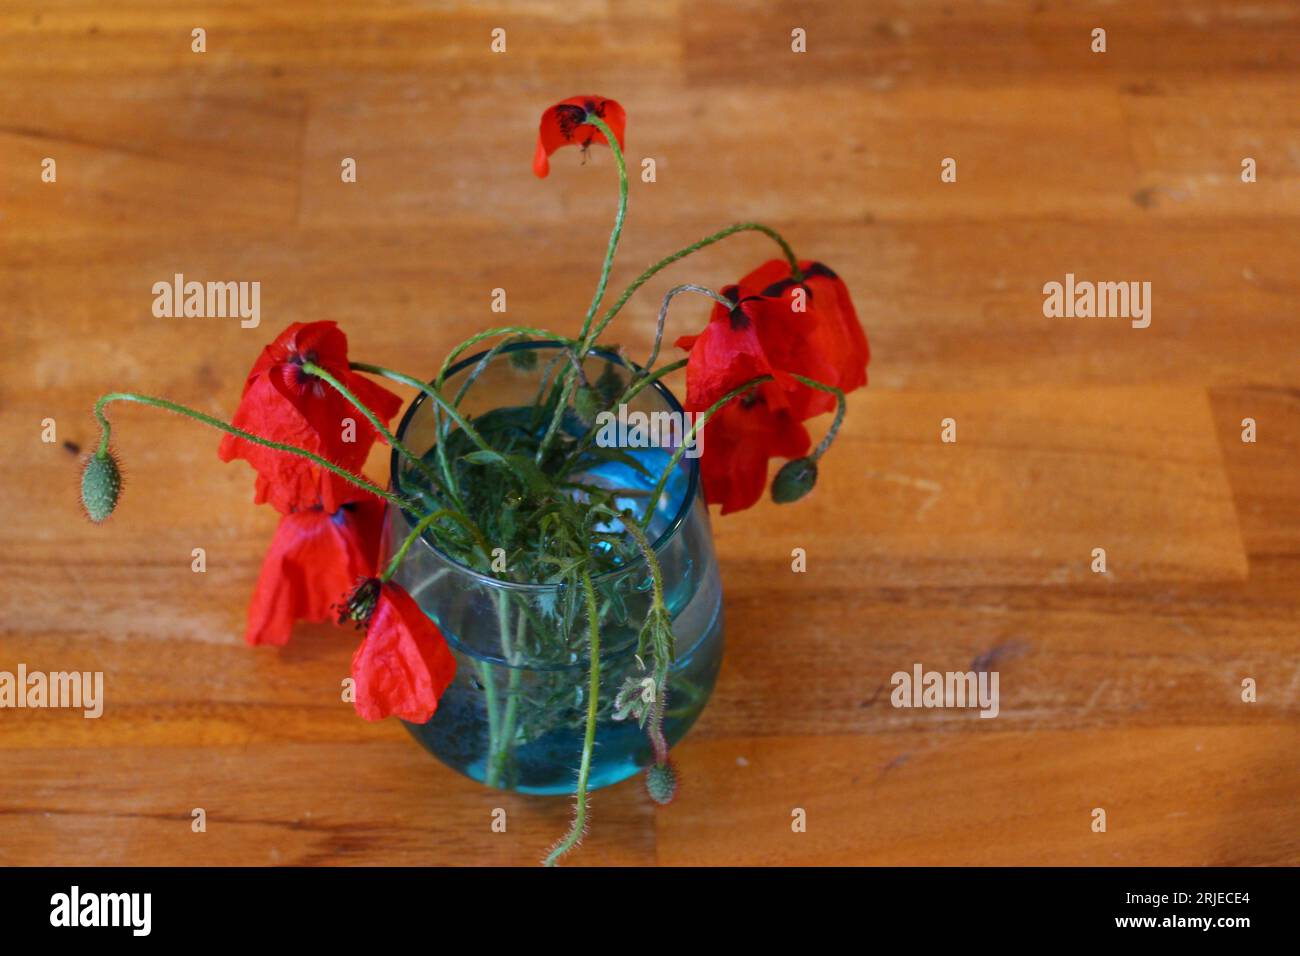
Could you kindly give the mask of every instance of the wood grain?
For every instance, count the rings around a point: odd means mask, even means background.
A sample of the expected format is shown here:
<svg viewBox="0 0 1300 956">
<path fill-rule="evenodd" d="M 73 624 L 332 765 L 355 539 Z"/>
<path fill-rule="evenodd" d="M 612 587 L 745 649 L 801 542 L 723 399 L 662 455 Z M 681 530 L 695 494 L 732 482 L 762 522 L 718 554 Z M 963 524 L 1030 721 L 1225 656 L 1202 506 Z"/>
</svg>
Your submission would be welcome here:
<svg viewBox="0 0 1300 956">
<path fill-rule="evenodd" d="M 244 609 L 276 516 L 254 506 L 248 469 L 216 461 L 214 433 L 136 408 L 115 414 L 129 484 L 119 512 L 103 529 L 85 524 L 74 501 L 78 452 L 96 439 L 88 408 L 107 389 L 145 390 L 227 415 L 261 345 L 291 320 L 338 319 L 364 359 L 430 373 L 451 345 L 491 323 L 490 290 L 507 288 L 511 318 L 576 329 L 597 273 L 614 197 L 609 153 L 559 153 L 545 183 L 529 172 L 537 113 L 552 101 L 588 89 L 619 98 L 629 110 L 629 158 L 656 158 L 657 182 L 634 182 L 615 290 L 660 256 L 734 220 L 763 219 L 847 278 L 873 343 L 870 389 L 858 394 L 813 497 L 713 521 L 726 592 L 727 652 L 715 698 L 678 754 L 687 782 L 676 804 L 656 811 L 633 781 L 594 795 L 593 828 L 574 864 L 1300 864 L 1300 349 L 1297 223 L 1300 218 L 1300 10 L 1283 0 L 1133 4 L 1014 2 L 765 3 L 439 2 L 130 5 L 12 0 L 0 12 L 0 480 L 0 668 L 104 670 L 108 703 L 99 721 L 56 710 L 0 710 L 0 864 L 533 864 L 567 824 L 567 802 L 488 792 L 429 759 L 396 724 L 367 725 L 337 698 L 355 637 L 309 625 L 281 652 L 243 647 Z M 652 281 L 622 314 L 615 339 L 644 355 L 662 292 L 682 280 L 721 286 L 775 253 L 764 238 L 733 238 Z M 940 671 L 995 666 L 1002 693 L 1000 716 L 891 707 L 889 676 L 918 662 Z M 150 286 L 175 274 L 262 282 L 262 328 L 219 319 L 154 319 Z M 1084 279 L 1153 283 L 1153 323 L 1042 317 L 1042 285 L 1070 272 Z M 700 324 L 704 307 L 682 303 L 669 333 Z M 508 53 L 489 53 L 490 30 L 508 29 Z M 1108 53 L 1089 52 L 1092 27 L 1108 29 Z M 1107 548 L 1109 574 L 1090 572 L 1092 548 Z M 339 182 L 342 157 L 358 160 L 358 183 Z M 808 31 L 808 54 L 789 53 L 793 27 Z M 208 573 L 190 573 L 191 548 L 207 549 Z M 208 53 L 189 52 L 193 27 L 208 30 Z M 940 183 L 939 162 L 958 159 L 958 182 Z M 1257 159 L 1259 182 L 1240 182 L 1244 156 Z M 58 159 L 58 183 L 39 180 L 45 156 Z M 1092 808 L 1107 809 L 1107 833 L 1090 831 Z M 59 442 L 40 442 L 43 418 L 56 419 Z M 1244 678 L 1258 681 L 1258 703 L 1241 702 Z M 790 571 L 794 547 L 807 550 L 807 573 Z M 940 420 L 951 417 L 959 441 L 940 442 Z M 191 832 L 193 808 L 207 811 L 207 833 Z M 507 810 L 507 833 L 491 832 L 493 809 Z M 793 809 L 807 811 L 807 833 L 791 832 Z M 1246 417 L 1257 420 L 1258 442 L 1240 441 Z"/>
</svg>

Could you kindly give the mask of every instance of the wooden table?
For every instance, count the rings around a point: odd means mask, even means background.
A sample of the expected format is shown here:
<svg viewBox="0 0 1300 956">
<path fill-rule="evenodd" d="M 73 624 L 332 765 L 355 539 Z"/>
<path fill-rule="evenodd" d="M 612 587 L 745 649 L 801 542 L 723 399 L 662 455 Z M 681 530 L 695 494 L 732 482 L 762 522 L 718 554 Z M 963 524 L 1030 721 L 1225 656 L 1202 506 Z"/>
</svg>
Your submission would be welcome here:
<svg viewBox="0 0 1300 956">
<path fill-rule="evenodd" d="M 1300 862 L 1300 356 L 1297 218 L 1300 214 L 1300 9 L 1285 0 L 1145 4 L 975 3 L 417 3 L 135 4 L 9 0 L 0 11 L 0 364 L 3 623 L 0 670 L 103 670 L 107 702 L 100 720 L 60 710 L 0 710 L 0 864 L 532 864 L 567 824 L 568 802 L 490 793 L 429 759 L 396 723 L 366 724 L 338 699 L 356 636 L 330 627 L 304 627 L 282 653 L 241 644 L 246 601 L 277 516 L 252 504 L 250 471 L 216 460 L 216 435 L 180 419 L 125 406 L 115 414 L 129 484 L 118 514 L 102 529 L 84 522 L 76 505 L 77 459 L 97 437 L 88 409 L 104 390 L 141 389 L 228 416 L 252 359 L 291 320 L 337 319 L 360 358 L 428 374 L 457 340 L 493 323 L 492 289 L 506 288 L 510 318 L 575 330 L 591 293 L 615 203 L 610 154 L 559 153 L 544 183 L 529 172 L 538 113 L 552 101 L 591 90 L 626 104 L 630 159 L 655 158 L 657 182 L 635 181 L 615 290 L 652 260 L 733 220 L 762 219 L 847 278 L 874 346 L 870 388 L 857 394 L 814 496 L 795 508 L 764 506 L 714 523 L 726 591 L 728 649 L 716 696 L 678 754 L 686 784 L 676 805 L 656 811 L 634 781 L 594 795 L 592 832 L 573 864 L 1276 864 Z M 662 292 L 683 280 L 723 286 L 774 252 L 762 236 L 736 237 L 655 279 L 623 314 L 617 340 L 644 351 Z M 966 671 L 977 659 L 1000 672 L 1001 714 L 891 707 L 890 674 L 913 668 Z M 174 276 L 262 282 L 261 329 L 226 319 L 155 319 L 151 285 Z M 1152 325 L 1136 330 L 1123 318 L 1045 318 L 1042 285 L 1070 273 L 1082 280 L 1152 282 Z M 685 334 L 705 319 L 703 304 L 682 302 L 669 334 Z M 940 182 L 943 158 L 958 160 L 957 182 Z M 1107 53 L 1091 52 L 1093 27 L 1107 29 Z M 340 181 L 343 158 L 357 160 L 357 183 Z M 1243 157 L 1257 160 L 1258 182 L 1241 181 Z M 807 549 L 807 573 L 791 572 L 794 547 Z M 1093 548 L 1106 549 L 1108 573 L 1092 573 Z M 807 53 L 791 53 L 792 29 L 806 30 Z M 507 52 L 490 52 L 495 27 L 507 29 Z M 206 53 L 191 52 L 192 28 L 206 29 Z M 41 182 L 43 158 L 57 160 L 57 182 Z M 507 833 L 490 829 L 495 807 L 507 809 Z M 207 573 L 190 571 L 195 547 L 206 549 Z M 957 442 L 940 441 L 942 419 L 957 422 Z M 1241 441 L 1243 418 L 1256 420 L 1258 441 Z M 57 442 L 42 442 L 42 419 L 56 420 Z"/>
</svg>

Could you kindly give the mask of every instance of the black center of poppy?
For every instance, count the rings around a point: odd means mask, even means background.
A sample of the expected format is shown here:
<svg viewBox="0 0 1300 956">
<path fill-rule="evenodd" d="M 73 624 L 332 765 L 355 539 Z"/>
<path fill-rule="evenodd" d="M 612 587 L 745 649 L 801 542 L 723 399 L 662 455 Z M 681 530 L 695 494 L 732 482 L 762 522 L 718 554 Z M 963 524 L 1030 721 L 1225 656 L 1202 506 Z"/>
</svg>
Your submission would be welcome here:
<svg viewBox="0 0 1300 956">
<path fill-rule="evenodd" d="M 752 320 L 744 310 L 745 303 L 752 301 L 758 301 L 760 297 L 756 296 L 748 296 L 739 300 L 729 313 L 730 324 L 733 331 L 743 331 L 749 328 Z M 737 289 L 734 285 L 724 288 L 723 296 L 735 296 Z"/>
<path fill-rule="evenodd" d="M 295 368 L 295 383 L 304 384 L 317 381 L 317 376 L 304 370 L 303 366 L 309 363 L 314 365 L 317 361 L 317 354 L 313 349 L 305 352 L 295 352 L 289 356 L 288 361 Z"/>
<path fill-rule="evenodd" d="M 568 140 L 572 141 L 576 128 L 585 123 L 587 111 L 581 107 L 570 104 L 561 104 L 556 107 L 556 118 L 561 134 Z"/>
<path fill-rule="evenodd" d="M 807 299 L 811 299 L 813 295 L 812 290 L 807 286 L 802 283 L 797 282 L 791 277 L 786 278 L 770 285 L 763 290 L 761 294 L 766 297 L 781 297 L 788 290 L 794 287 L 803 287 Z"/>
</svg>

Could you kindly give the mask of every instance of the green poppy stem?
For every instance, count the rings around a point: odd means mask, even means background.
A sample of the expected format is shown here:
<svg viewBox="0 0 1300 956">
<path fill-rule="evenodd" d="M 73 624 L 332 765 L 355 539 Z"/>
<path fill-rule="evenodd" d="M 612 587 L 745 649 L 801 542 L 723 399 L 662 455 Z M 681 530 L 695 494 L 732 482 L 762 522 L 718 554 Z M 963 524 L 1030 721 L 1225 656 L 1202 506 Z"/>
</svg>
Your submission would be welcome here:
<svg viewBox="0 0 1300 956">
<path fill-rule="evenodd" d="M 103 411 L 106 405 L 115 401 L 129 401 L 177 413 L 257 445 L 305 458 L 380 498 L 400 507 L 414 507 L 419 503 L 390 492 L 318 455 L 296 446 L 268 439 L 240 429 L 224 421 L 196 410 L 165 399 L 133 393 L 114 392 L 103 395 L 94 406 L 94 414 L 101 428 L 101 439 L 96 454 L 101 456 L 106 453 L 111 434 L 111 426 Z"/>
<path fill-rule="evenodd" d="M 688 363 L 688 359 L 682 359 L 650 373 L 634 377 L 627 388 L 614 405 L 627 404 L 644 389 L 670 374 L 685 367 Z M 598 427 L 594 422 L 576 445 L 561 469 L 561 473 L 568 473 L 573 463 L 589 446 L 598 431 Z"/>
<path fill-rule="evenodd" d="M 642 285 L 663 269 L 699 250 L 740 232 L 753 231 L 762 233 L 775 241 L 780 247 L 791 268 L 792 274 L 797 281 L 802 281 L 803 274 L 798 265 L 798 260 L 792 248 L 780 234 L 766 225 L 752 222 L 745 222 L 732 225 L 680 249 L 650 266 L 629 285 L 596 325 L 584 338 L 582 353 L 589 351 L 601 334 L 630 298 Z"/>
<path fill-rule="evenodd" d="M 649 630 L 654 652 L 654 679 L 653 698 L 646 726 L 646 731 L 655 756 L 655 764 L 662 766 L 668 760 L 668 746 L 663 730 L 663 720 L 668 698 L 669 667 L 675 655 L 671 616 L 664 600 L 664 589 L 661 567 L 647 536 L 636 521 L 623 521 L 624 526 L 634 539 L 644 559 L 652 571 L 652 604 L 642 631 Z"/>
<path fill-rule="evenodd" d="M 376 414 L 366 406 L 348 388 L 329 372 L 315 363 L 308 361 L 301 365 L 304 372 L 315 376 L 323 380 L 337 391 L 346 400 L 361 412 L 388 444 L 416 466 L 424 475 L 434 490 L 442 489 L 442 484 L 434 472 L 423 459 L 417 456 L 394 436 Z M 400 477 L 394 474 L 393 481 L 398 482 Z"/>
<path fill-rule="evenodd" d="M 432 525 L 441 519 L 449 519 L 460 525 L 476 541 L 487 561 L 491 561 L 491 549 L 478 527 L 458 512 L 450 509 L 440 509 L 423 517 L 411 530 L 380 576 L 380 582 L 387 582 L 393 577 L 407 553 L 417 539 Z"/>
<path fill-rule="evenodd" d="M 581 573 L 588 621 L 590 673 L 587 700 L 586 727 L 575 795 L 575 811 L 573 821 L 567 833 L 555 846 L 543 861 L 546 866 L 555 866 L 559 859 L 575 847 L 585 832 L 587 824 L 588 798 L 587 794 L 591 762 L 594 745 L 598 708 L 600 669 L 600 633 L 598 612 L 594 587 L 589 570 L 584 568 Z"/>
<path fill-rule="evenodd" d="M 523 483 L 527 483 L 524 475 L 513 465 L 488 444 L 464 416 L 443 396 L 438 388 L 419 379 L 391 369 L 369 363 L 351 362 L 350 367 L 357 371 L 378 375 L 420 390 L 425 394 L 460 427 L 475 445 L 481 450 L 501 458 L 506 467 Z M 446 464 L 444 455 L 444 475 L 450 479 L 450 471 Z M 443 443 L 439 441 L 439 450 L 443 448 Z M 449 488 L 453 493 L 455 488 Z"/>
<path fill-rule="evenodd" d="M 451 366 L 460 356 L 477 344 L 487 339 L 502 336 L 527 336 L 560 342 L 569 346 L 577 344 L 576 340 L 570 339 L 546 329 L 517 326 L 497 327 L 476 333 L 456 346 L 446 357 L 435 380 L 435 386 L 440 389 Z"/>
<path fill-rule="evenodd" d="M 619 203 L 597 286 L 585 318 L 579 339 L 581 343 L 573 369 L 566 370 L 564 387 L 547 429 L 535 455 L 535 460 L 539 463 L 543 460 L 558 431 L 570 398 L 575 388 L 575 378 L 581 375 L 581 361 L 586 355 L 594 338 L 589 339 L 588 334 L 607 287 L 609 277 L 623 228 L 628 202 L 628 182 L 625 160 L 617 138 L 603 119 L 589 112 L 585 122 L 594 126 L 604 134 L 615 158 L 619 175 Z"/>
<path fill-rule="evenodd" d="M 617 137 L 601 117 L 589 113 L 586 118 L 586 123 L 595 126 L 605 137 L 615 158 L 619 175 L 619 202 L 614 224 L 609 239 L 600 277 L 583 325 L 580 337 L 585 344 L 594 318 L 603 298 L 623 228 L 628 202 L 628 180 L 625 160 Z M 587 350 L 584 346 L 582 354 Z"/>
<path fill-rule="evenodd" d="M 670 289 L 663 298 L 657 321 L 653 347 L 644 368 L 648 370 L 652 369 L 659 355 L 668 312 L 671 301 L 679 294 L 686 292 L 692 292 L 706 296 L 730 311 L 736 305 L 730 299 L 705 287 L 690 283 L 686 283 Z"/>
<path fill-rule="evenodd" d="M 814 461 L 818 460 L 829 448 L 835 439 L 843 422 L 846 413 L 847 405 L 845 393 L 841 389 L 792 373 L 793 378 L 807 386 L 834 395 L 837 401 L 837 410 L 833 421 L 827 433 L 812 453 L 808 457 Z"/>
</svg>

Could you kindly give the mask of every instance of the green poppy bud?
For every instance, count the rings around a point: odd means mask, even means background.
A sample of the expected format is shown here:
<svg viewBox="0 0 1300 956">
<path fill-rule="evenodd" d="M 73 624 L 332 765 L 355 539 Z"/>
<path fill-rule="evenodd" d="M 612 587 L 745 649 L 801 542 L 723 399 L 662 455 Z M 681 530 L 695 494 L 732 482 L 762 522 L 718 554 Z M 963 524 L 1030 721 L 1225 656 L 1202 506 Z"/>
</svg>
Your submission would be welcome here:
<svg viewBox="0 0 1300 956">
<path fill-rule="evenodd" d="M 789 503 L 799 500 L 812 490 L 816 482 L 818 469 L 816 461 L 811 458 L 802 458 L 787 462 L 778 472 L 773 481 L 771 490 L 772 498 L 776 503 Z"/>
<path fill-rule="evenodd" d="M 86 513 L 93 523 L 101 523 L 109 517 L 116 507 L 122 485 L 120 470 L 115 459 L 111 453 L 97 454 L 87 457 L 84 465 L 81 483 L 81 500 Z"/>
<path fill-rule="evenodd" d="M 678 789 L 678 778 L 675 766 L 669 759 L 662 764 L 652 765 L 646 772 L 645 781 L 648 794 L 655 803 L 662 805 L 667 805 L 676 797 Z"/>
</svg>

